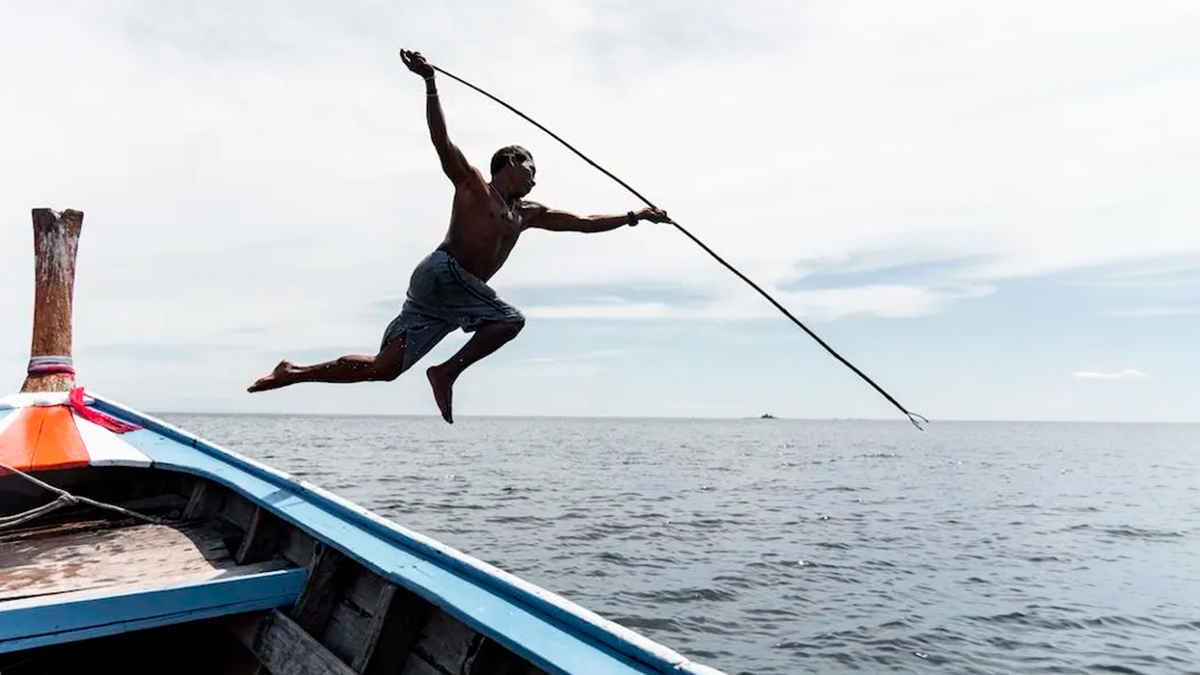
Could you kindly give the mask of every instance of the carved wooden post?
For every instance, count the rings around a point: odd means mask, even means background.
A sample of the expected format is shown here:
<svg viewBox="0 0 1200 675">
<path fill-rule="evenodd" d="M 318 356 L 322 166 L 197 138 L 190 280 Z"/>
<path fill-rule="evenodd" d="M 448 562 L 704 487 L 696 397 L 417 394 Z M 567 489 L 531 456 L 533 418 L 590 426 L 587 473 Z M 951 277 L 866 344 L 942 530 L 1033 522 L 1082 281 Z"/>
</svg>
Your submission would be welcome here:
<svg viewBox="0 0 1200 675">
<path fill-rule="evenodd" d="M 35 257 L 35 302 L 29 371 L 21 392 L 67 392 L 74 386 L 74 373 L 72 361 L 73 292 L 79 236 L 82 228 L 83 212 L 69 209 L 59 213 L 47 208 L 32 209 Z"/>
</svg>

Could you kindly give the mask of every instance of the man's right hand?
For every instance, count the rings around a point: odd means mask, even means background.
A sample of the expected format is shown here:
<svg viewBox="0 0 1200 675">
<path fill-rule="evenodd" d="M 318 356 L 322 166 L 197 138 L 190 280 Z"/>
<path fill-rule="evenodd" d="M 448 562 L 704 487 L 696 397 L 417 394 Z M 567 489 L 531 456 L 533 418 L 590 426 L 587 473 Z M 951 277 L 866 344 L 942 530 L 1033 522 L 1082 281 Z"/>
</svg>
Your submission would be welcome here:
<svg viewBox="0 0 1200 675">
<path fill-rule="evenodd" d="M 407 50 L 401 50 L 400 54 L 403 61 L 410 70 L 426 79 L 432 78 L 435 72 L 432 66 L 427 63 L 425 59 L 420 53 Z"/>
</svg>

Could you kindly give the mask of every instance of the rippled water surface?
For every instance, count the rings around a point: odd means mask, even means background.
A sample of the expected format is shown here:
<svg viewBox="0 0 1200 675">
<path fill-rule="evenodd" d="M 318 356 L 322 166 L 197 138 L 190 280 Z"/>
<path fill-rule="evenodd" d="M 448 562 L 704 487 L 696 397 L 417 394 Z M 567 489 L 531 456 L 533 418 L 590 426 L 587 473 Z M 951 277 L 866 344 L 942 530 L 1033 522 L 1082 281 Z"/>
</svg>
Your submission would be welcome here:
<svg viewBox="0 0 1200 675">
<path fill-rule="evenodd" d="M 451 427 L 434 418 L 341 418 L 172 415 L 168 419 L 235 450 L 306 478 L 377 512 L 539 584 L 692 657 L 729 673 L 1200 673 L 1200 426 L 983 423 L 938 423 L 923 434 L 902 423 L 764 420 L 460 419 Z"/>
</svg>

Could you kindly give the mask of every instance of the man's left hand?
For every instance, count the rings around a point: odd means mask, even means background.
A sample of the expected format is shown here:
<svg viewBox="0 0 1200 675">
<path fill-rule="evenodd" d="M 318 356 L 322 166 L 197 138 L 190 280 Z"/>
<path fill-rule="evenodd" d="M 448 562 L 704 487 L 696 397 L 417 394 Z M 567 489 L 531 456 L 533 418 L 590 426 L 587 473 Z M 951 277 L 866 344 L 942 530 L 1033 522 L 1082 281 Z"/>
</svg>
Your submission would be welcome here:
<svg viewBox="0 0 1200 675">
<path fill-rule="evenodd" d="M 647 207 L 636 213 L 636 217 L 638 221 L 643 220 L 647 220 L 651 222 L 658 223 L 670 222 L 670 219 L 665 210 L 655 208 Z"/>
</svg>

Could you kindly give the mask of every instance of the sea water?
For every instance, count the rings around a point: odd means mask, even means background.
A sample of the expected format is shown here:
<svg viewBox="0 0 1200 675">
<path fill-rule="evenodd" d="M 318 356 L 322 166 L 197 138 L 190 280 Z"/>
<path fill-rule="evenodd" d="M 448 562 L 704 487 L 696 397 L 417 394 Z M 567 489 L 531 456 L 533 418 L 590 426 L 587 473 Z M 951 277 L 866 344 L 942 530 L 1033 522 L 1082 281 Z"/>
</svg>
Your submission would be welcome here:
<svg viewBox="0 0 1200 675">
<path fill-rule="evenodd" d="M 1200 425 L 937 422 L 921 433 L 905 422 L 462 417 L 452 426 L 432 417 L 320 417 L 163 415 L 166 419 L 251 457 L 304 478 L 398 522 L 523 577 L 706 664 L 733 674 L 863 673 L 1200 673 Z"/>
</svg>

